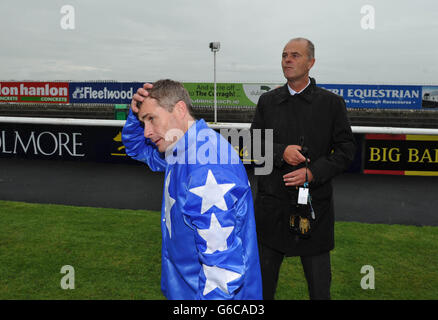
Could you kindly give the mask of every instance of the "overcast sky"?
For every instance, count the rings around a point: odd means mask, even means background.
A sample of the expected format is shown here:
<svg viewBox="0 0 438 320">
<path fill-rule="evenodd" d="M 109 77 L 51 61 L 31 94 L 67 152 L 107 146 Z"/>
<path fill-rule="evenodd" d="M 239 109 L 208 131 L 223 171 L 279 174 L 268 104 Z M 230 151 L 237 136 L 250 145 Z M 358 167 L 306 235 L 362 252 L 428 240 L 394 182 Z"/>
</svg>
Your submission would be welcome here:
<svg viewBox="0 0 438 320">
<path fill-rule="evenodd" d="M 281 53 L 286 42 L 293 37 L 307 37 L 315 43 L 316 63 L 310 74 L 320 83 L 385 84 L 407 84 L 438 85 L 438 0 L 321 0 L 317 1 L 273 0 L 269 1 L 249 0 L 162 0 L 158 1 L 140 0 L 1 0 L 0 5 L 0 80 L 87 80 L 154 81 L 165 77 L 188 82 L 213 82 L 213 55 L 208 46 L 209 42 L 221 41 L 221 48 L 217 56 L 217 82 L 284 82 L 280 65 Z M 64 15 L 60 11 L 64 5 L 71 5 L 75 10 L 75 30 L 63 30 L 60 22 Z M 361 21 L 366 14 L 360 11 L 365 4 L 374 8 L 375 28 L 366 30 L 362 28 Z"/>
</svg>

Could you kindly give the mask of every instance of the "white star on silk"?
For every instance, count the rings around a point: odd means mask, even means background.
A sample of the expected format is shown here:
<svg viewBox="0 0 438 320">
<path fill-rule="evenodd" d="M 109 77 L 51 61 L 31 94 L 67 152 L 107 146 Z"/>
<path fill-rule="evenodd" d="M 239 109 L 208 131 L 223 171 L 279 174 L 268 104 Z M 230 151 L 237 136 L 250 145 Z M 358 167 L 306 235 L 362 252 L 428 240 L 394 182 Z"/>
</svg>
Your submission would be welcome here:
<svg viewBox="0 0 438 320">
<path fill-rule="evenodd" d="M 171 238 L 171 219 L 170 215 L 171 209 L 175 202 L 176 202 L 175 199 L 171 198 L 169 193 L 169 189 L 170 179 L 171 172 L 169 172 L 165 182 L 165 223 L 169 233 L 169 237 Z"/>
<path fill-rule="evenodd" d="M 227 227 L 222 227 L 217 218 L 215 214 L 212 214 L 209 229 L 199 229 L 197 230 L 200 236 L 205 240 L 207 244 L 207 248 L 205 253 L 213 253 L 216 251 L 222 251 L 227 250 L 227 239 L 231 233 L 234 228 L 233 226 Z"/>
<path fill-rule="evenodd" d="M 189 190 L 191 192 L 197 195 L 202 198 L 202 202 L 201 213 L 202 214 L 209 210 L 211 207 L 215 206 L 224 211 L 228 210 L 224 197 L 224 195 L 236 184 L 232 183 L 218 184 L 211 170 L 209 169 L 206 182 L 204 186 L 196 187 Z"/>
<path fill-rule="evenodd" d="M 206 281 L 205 286 L 203 293 L 204 296 L 215 289 L 220 288 L 224 293 L 229 294 L 227 284 L 228 283 L 241 277 L 241 274 L 225 269 L 214 266 L 211 267 L 203 264 L 203 270 L 206 277 Z"/>
</svg>

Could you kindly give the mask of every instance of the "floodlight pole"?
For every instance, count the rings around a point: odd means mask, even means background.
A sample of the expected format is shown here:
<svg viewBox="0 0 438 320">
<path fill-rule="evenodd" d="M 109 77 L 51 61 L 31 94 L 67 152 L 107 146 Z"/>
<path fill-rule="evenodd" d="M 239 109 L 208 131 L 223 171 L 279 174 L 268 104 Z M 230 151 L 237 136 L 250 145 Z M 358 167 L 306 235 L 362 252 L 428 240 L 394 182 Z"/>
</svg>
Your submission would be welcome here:
<svg viewBox="0 0 438 320">
<path fill-rule="evenodd" d="M 216 76 L 216 50 L 214 50 L 214 122 L 217 123 L 217 93 Z"/>
<path fill-rule="evenodd" d="M 216 73 L 216 54 L 218 50 L 219 52 L 220 46 L 220 42 L 210 42 L 209 46 L 211 50 L 214 54 L 214 122 L 217 123 L 217 92 Z"/>
</svg>

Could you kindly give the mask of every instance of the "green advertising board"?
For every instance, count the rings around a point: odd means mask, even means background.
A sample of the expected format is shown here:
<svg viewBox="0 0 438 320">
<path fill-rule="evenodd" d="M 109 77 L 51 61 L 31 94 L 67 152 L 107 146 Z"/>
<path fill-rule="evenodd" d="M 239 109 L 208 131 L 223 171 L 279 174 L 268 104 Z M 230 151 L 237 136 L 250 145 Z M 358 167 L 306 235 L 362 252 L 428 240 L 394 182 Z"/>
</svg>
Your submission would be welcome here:
<svg viewBox="0 0 438 320">
<path fill-rule="evenodd" d="M 216 88 L 217 94 L 217 103 L 218 107 L 225 107 L 229 106 L 234 107 L 255 107 L 261 94 L 276 88 L 283 84 L 265 84 L 221 83 L 217 83 Z M 194 106 L 214 106 L 214 83 L 186 83 L 182 83 L 189 93 Z"/>
</svg>

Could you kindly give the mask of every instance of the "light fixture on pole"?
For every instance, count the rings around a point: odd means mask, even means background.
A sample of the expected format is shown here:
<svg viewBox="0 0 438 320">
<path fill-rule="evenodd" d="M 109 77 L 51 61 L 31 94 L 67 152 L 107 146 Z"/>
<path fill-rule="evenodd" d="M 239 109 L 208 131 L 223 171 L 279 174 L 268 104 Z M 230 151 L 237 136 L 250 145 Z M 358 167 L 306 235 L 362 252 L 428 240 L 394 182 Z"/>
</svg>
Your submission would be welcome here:
<svg viewBox="0 0 438 320">
<path fill-rule="evenodd" d="M 218 52 L 220 48 L 220 42 L 210 42 L 209 46 L 211 50 L 214 54 L 214 122 L 217 122 L 217 99 L 216 80 L 216 52 Z"/>
</svg>

